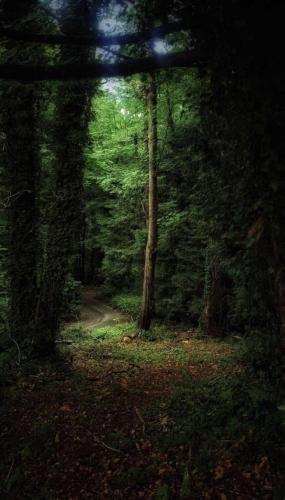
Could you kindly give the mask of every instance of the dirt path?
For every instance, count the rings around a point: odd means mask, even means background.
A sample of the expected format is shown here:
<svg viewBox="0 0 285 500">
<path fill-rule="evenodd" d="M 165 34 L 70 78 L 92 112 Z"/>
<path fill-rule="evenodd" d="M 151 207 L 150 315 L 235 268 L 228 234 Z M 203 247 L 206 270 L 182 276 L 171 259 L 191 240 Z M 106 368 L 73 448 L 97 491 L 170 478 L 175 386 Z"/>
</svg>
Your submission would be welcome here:
<svg viewBox="0 0 285 500">
<path fill-rule="evenodd" d="M 82 293 L 82 298 L 81 315 L 79 320 L 67 324 L 66 327 L 76 326 L 80 326 L 86 328 L 109 326 L 117 322 L 123 322 L 128 320 L 122 313 L 113 309 L 101 300 L 97 290 L 94 288 L 85 288 Z"/>
</svg>

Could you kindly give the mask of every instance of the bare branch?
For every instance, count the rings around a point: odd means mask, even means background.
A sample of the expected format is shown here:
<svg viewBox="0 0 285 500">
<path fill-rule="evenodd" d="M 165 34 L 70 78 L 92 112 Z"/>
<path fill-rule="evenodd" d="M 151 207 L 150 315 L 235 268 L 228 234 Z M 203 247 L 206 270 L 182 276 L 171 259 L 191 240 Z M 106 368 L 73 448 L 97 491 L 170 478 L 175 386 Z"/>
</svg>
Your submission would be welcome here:
<svg viewBox="0 0 285 500">
<path fill-rule="evenodd" d="M 126 61 L 109 64 L 99 63 L 80 65 L 37 66 L 25 65 L 13 65 L 15 64 L 0 65 L 0 79 L 26 82 L 59 80 L 65 81 L 91 79 L 114 77 L 124 77 L 140 73 L 147 73 L 161 69 L 184 67 L 191 67 L 203 65 L 204 61 L 199 52 L 195 50 L 187 52 L 183 52 L 140 59 L 132 61 Z"/>
<path fill-rule="evenodd" d="M 130 61 L 134 61 L 136 59 L 132 57 L 121 53 L 115 50 L 108 47 L 105 47 L 101 49 L 103 51 L 111 54 L 123 59 Z"/>
<path fill-rule="evenodd" d="M 4 200 L 1 200 L 0 198 L 0 210 L 8 208 L 11 206 L 11 201 L 12 203 L 15 199 L 16 200 L 25 193 L 30 193 L 30 190 L 23 190 L 13 194 L 10 192 Z"/>
<path fill-rule="evenodd" d="M 99 47 L 114 45 L 123 45 L 143 43 L 151 39 L 160 38 L 168 34 L 177 32 L 183 30 L 189 29 L 188 23 L 185 21 L 179 21 L 181 22 L 169 23 L 152 29 L 148 29 L 135 33 L 119 34 L 106 36 L 103 32 L 94 35 L 84 36 L 52 34 L 35 34 L 26 32 L 22 32 L 7 28 L 0 28 L 0 38 L 5 38 L 13 41 L 20 42 L 54 45 L 75 45 Z"/>
</svg>

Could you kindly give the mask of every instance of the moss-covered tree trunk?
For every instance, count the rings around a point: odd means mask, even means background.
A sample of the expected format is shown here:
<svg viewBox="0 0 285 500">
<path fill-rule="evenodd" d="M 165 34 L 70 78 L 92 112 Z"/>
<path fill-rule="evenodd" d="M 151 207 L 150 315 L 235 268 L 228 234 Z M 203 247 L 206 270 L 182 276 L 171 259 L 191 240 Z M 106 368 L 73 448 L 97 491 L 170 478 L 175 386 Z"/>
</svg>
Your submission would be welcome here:
<svg viewBox="0 0 285 500">
<path fill-rule="evenodd" d="M 143 285 L 143 297 L 142 310 L 139 325 L 141 329 L 149 330 L 154 311 L 155 272 L 157 249 L 158 232 L 157 227 L 158 197 L 157 190 L 157 83 L 155 74 L 151 74 L 149 78 L 148 101 L 148 143 L 149 165 L 148 200 L 148 233 L 145 254 L 144 278 Z"/>
<path fill-rule="evenodd" d="M 35 86 L 19 83 L 6 82 L 1 84 L 0 92 L 1 108 L 1 160 L 6 186 L 6 202 L 8 218 L 8 266 L 10 305 L 9 319 L 11 334 L 17 341 L 21 349 L 26 339 L 30 341 L 34 334 L 35 309 L 37 297 L 37 264 L 38 242 L 38 217 L 36 191 L 38 168 L 38 146 L 36 136 L 37 125 L 36 120 L 36 95 Z M 35 22 L 31 20 L 38 3 L 34 0 L 10 0 L 2 3 L 2 16 L 6 25 L 11 25 L 16 29 L 24 29 L 26 22 L 29 23 L 29 30 L 33 29 Z M 32 62 L 38 50 L 19 44 L 8 42 L 2 46 L 2 60 L 15 63 Z"/>
<path fill-rule="evenodd" d="M 84 166 L 84 153 L 88 138 L 88 129 L 90 106 L 91 85 L 87 82 L 59 83 L 56 107 L 54 137 L 56 164 L 56 184 L 54 202 L 49 228 L 39 311 L 41 328 L 42 332 L 38 349 L 41 354 L 49 354 L 55 349 L 55 340 L 60 324 L 63 292 L 67 275 L 72 266 L 72 261 L 78 248 L 80 241 L 82 214 L 82 186 Z M 62 21 L 62 32 L 84 34 L 88 31 L 88 9 L 85 0 L 76 1 L 70 0 Z M 61 63 L 67 62 L 77 64 L 83 64 L 90 61 L 90 49 L 82 47 L 71 47 L 61 48 Z"/>
</svg>

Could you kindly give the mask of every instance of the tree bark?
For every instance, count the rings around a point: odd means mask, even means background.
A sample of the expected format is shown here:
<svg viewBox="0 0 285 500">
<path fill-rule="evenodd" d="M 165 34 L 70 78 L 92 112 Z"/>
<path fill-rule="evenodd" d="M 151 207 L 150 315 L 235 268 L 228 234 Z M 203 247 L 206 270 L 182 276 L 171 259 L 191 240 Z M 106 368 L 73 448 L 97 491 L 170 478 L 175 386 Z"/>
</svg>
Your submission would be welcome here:
<svg viewBox="0 0 285 500">
<path fill-rule="evenodd" d="M 84 217 L 83 225 L 83 229 L 81 238 L 80 259 L 80 280 L 83 285 L 87 284 L 86 283 L 86 243 L 87 229 L 87 225 Z"/>
<path fill-rule="evenodd" d="M 139 325 L 143 330 L 149 330 L 151 322 L 154 312 L 155 270 L 157 250 L 158 233 L 157 224 L 158 199 L 157 188 L 157 88 L 156 75 L 151 72 L 148 93 L 148 141 L 149 163 L 148 209 L 148 232 L 147 243 L 145 253 L 144 282 L 143 280 L 143 299 L 142 310 Z"/>
<path fill-rule="evenodd" d="M 7 204 L 8 232 L 8 269 L 10 302 L 9 306 L 9 326 L 12 338 L 16 339 L 21 348 L 26 344 L 30 344 L 35 334 L 34 324 L 37 295 L 38 222 L 38 214 L 36 194 L 37 177 L 39 164 L 38 157 L 38 147 L 36 133 L 36 109 L 37 95 L 33 85 L 23 85 L 19 83 L 2 83 L 1 88 L 1 161 L 5 178 L 6 189 L 8 200 Z M 4 4 L 2 14 L 5 22 L 22 25 L 27 17 L 31 14 L 36 6 L 36 2 L 32 0 L 26 1 L 24 6 L 22 0 L 15 0 L 12 7 L 10 1 Z M 6 58 L 13 63 L 20 63 L 24 60 L 29 60 L 38 54 L 34 51 L 32 55 L 27 49 L 12 43 L 8 43 L 3 46 L 2 59 Z"/>
<path fill-rule="evenodd" d="M 223 331 L 224 310 L 223 303 L 224 299 L 220 266 L 220 261 L 218 255 L 211 258 L 209 273 L 210 273 L 205 300 L 204 308 L 202 314 L 200 324 L 202 329 L 206 335 L 213 337 L 217 337 L 222 335 Z"/>
<path fill-rule="evenodd" d="M 45 267 L 40 306 L 40 316 L 39 320 L 42 326 L 42 333 L 38 349 L 39 354 L 48 355 L 54 350 L 56 336 L 59 330 L 62 311 L 62 300 L 66 277 L 72 266 L 72 261 L 80 243 L 80 239 L 82 216 L 82 201 L 84 161 L 84 152 L 88 139 L 88 128 L 92 89 L 88 83 L 74 82 L 70 85 L 60 84 L 58 90 L 54 135 L 55 153 L 57 163 L 56 188 L 54 206 L 49 226 Z M 70 0 L 69 5 L 77 24 L 75 28 L 83 30 L 87 29 L 86 10 L 85 0 L 78 2 Z M 88 62 L 90 55 L 89 50 L 85 48 L 63 48 L 61 55 L 62 60 L 70 59 L 78 63 Z"/>
<path fill-rule="evenodd" d="M 221 267 L 221 258 L 217 244 L 211 237 L 208 242 L 206 254 L 205 273 L 204 298 L 204 305 L 200 319 L 200 329 L 207 335 L 213 337 L 218 337 L 222 335 L 224 331 L 224 325 L 226 314 L 226 282 L 224 274 Z"/>
<path fill-rule="evenodd" d="M 4 150 L 2 155 L 5 177 L 10 199 L 8 207 L 8 246 L 10 293 L 10 328 L 13 336 L 15 336 L 20 344 L 24 342 L 27 336 L 31 336 L 33 330 L 32 326 L 34 319 L 37 291 L 37 263 L 38 241 L 38 215 L 36 197 L 36 180 L 38 164 L 37 153 L 37 146 L 35 138 L 35 98 L 33 88 L 15 84 L 11 87 L 4 86 L 2 93 L 2 122 L 5 138 L 3 146 Z M 26 128 L 23 123 L 29 124 Z"/>
</svg>

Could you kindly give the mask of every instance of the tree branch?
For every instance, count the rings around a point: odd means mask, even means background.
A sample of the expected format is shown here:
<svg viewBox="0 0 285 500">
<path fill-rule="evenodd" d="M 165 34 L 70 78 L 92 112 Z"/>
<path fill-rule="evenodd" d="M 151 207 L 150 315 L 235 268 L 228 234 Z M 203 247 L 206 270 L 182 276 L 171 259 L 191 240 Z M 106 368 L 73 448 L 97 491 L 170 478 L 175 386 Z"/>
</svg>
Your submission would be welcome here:
<svg viewBox="0 0 285 500">
<path fill-rule="evenodd" d="M 57 34 L 53 35 L 45 34 L 37 34 L 17 31 L 12 29 L 4 28 L 0 28 L 0 38 L 5 38 L 12 41 L 21 42 L 55 45 L 68 45 L 72 44 L 76 45 L 85 46 L 102 47 L 112 45 L 122 45 L 142 43 L 151 39 L 160 38 L 168 34 L 177 32 L 182 30 L 189 29 L 188 23 L 185 21 L 179 21 L 181 22 L 170 23 L 151 29 L 147 29 L 140 32 L 105 36 L 103 32 L 96 35 L 85 36 L 67 35 L 61 35 Z"/>
<path fill-rule="evenodd" d="M 0 65 L 0 79 L 27 82 L 46 80 L 46 81 L 55 80 L 60 80 L 65 81 L 91 79 L 114 77 L 124 77 L 140 73 L 145 73 L 162 69 L 178 67 L 189 67 L 200 66 L 204 64 L 205 60 L 197 50 L 187 52 L 183 52 L 140 59 L 109 64 L 106 64 L 98 62 L 93 64 L 75 65 L 42 66 L 20 65 L 7 64 L 5 65 Z"/>
</svg>

